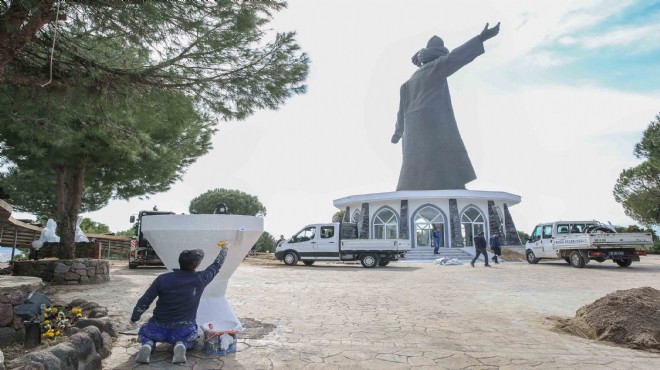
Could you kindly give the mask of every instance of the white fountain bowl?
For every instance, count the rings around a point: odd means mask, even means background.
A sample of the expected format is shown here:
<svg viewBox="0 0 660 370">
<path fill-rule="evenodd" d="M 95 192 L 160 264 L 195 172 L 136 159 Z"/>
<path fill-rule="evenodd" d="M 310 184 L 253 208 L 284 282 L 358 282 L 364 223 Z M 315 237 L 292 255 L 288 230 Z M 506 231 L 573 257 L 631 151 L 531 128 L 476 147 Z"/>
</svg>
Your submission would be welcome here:
<svg viewBox="0 0 660 370">
<path fill-rule="evenodd" d="M 198 215 L 152 215 L 142 218 L 141 231 L 169 270 L 179 268 L 178 259 L 181 252 L 186 249 L 203 249 L 204 257 L 197 271 L 201 271 L 210 265 L 215 259 L 221 250 L 217 243 L 224 240 L 229 241 L 228 253 L 224 263 L 218 274 L 205 290 L 202 296 L 197 314 L 197 323 L 216 322 L 231 320 L 240 323 L 226 300 L 225 296 L 228 280 L 251 249 L 263 232 L 263 218 L 254 216 L 207 214 Z"/>
</svg>

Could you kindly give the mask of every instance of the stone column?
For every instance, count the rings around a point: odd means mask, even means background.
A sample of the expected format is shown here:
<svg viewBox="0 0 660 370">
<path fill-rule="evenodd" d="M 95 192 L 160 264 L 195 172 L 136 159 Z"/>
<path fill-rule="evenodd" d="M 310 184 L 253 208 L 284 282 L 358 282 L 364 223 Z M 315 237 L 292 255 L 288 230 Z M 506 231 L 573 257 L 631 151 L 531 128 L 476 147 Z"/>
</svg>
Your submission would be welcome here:
<svg viewBox="0 0 660 370">
<path fill-rule="evenodd" d="M 343 222 L 349 222 L 351 221 L 350 218 L 351 217 L 350 212 L 350 208 L 348 205 L 345 209 L 345 213 L 343 218 Z"/>
<path fill-rule="evenodd" d="M 460 248 L 464 247 L 464 242 L 461 233 L 461 229 L 460 216 L 458 212 L 457 202 L 456 199 L 449 199 L 449 216 L 451 237 L 451 248 Z"/>
<path fill-rule="evenodd" d="M 488 213 L 489 223 L 488 221 L 489 227 L 489 237 L 493 236 L 497 232 L 501 232 L 502 228 L 501 221 L 497 212 L 495 208 L 495 204 L 493 200 L 488 200 Z"/>
<path fill-rule="evenodd" d="M 361 207 L 361 216 L 362 220 L 358 223 L 358 227 L 359 239 L 369 239 L 369 220 L 370 216 L 369 211 L 369 203 L 363 203 Z"/>
<path fill-rule="evenodd" d="M 409 239 L 409 231 L 408 208 L 408 200 L 401 200 L 400 212 L 399 231 L 399 239 Z"/>
<path fill-rule="evenodd" d="M 516 228 L 509 211 L 506 202 L 503 205 L 504 210 L 505 224 L 506 229 L 505 230 L 505 241 L 504 245 L 514 245 L 518 246 L 522 245 L 520 238 L 517 232 Z"/>
</svg>

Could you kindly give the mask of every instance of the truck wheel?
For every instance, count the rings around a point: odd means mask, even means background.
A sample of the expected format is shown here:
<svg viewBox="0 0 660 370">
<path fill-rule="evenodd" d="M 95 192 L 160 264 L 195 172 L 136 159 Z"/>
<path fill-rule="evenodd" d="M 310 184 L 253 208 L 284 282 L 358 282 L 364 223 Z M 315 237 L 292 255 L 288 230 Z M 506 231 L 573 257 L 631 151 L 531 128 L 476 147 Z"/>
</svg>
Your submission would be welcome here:
<svg viewBox="0 0 660 370">
<path fill-rule="evenodd" d="M 286 252 L 283 258 L 284 263 L 287 265 L 296 265 L 299 259 L 296 253 L 291 251 L 287 252 Z"/>
<path fill-rule="evenodd" d="M 379 263 L 379 257 L 375 254 L 366 254 L 361 257 L 361 263 L 363 267 L 367 268 L 371 268 L 376 267 Z"/>
<path fill-rule="evenodd" d="M 533 251 L 532 250 L 528 250 L 526 253 L 526 258 L 529 264 L 537 264 L 539 261 L 539 259 L 535 257 L 535 255 Z"/>
<path fill-rule="evenodd" d="M 572 266 L 577 268 L 581 268 L 585 266 L 585 262 L 583 257 L 582 256 L 579 251 L 572 251 L 570 254 L 570 262 Z"/>
<path fill-rule="evenodd" d="M 136 263 L 132 263 L 130 261 L 128 265 L 129 269 L 136 269 L 138 268 L 138 264 Z"/>
<path fill-rule="evenodd" d="M 379 266 L 383 266 L 383 267 L 388 265 L 390 262 L 390 260 L 386 259 L 381 259 L 378 264 Z"/>
<path fill-rule="evenodd" d="M 306 260 L 302 262 L 307 266 L 310 266 L 314 264 L 316 262 L 313 260 Z"/>
<path fill-rule="evenodd" d="M 632 259 L 619 259 L 614 261 L 621 267 L 629 267 L 632 263 Z"/>
</svg>

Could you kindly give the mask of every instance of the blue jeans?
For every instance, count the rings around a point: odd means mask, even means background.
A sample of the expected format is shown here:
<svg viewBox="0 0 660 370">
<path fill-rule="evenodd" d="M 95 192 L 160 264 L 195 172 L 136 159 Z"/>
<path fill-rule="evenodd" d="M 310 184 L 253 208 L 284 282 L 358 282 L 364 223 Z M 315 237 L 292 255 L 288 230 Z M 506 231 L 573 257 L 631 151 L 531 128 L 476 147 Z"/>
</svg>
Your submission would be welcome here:
<svg viewBox="0 0 660 370">
<path fill-rule="evenodd" d="M 157 342 L 169 343 L 173 345 L 180 341 L 184 344 L 187 349 L 191 349 L 195 346 L 197 337 L 197 327 L 195 323 L 179 328 L 170 329 L 161 327 L 150 321 L 140 327 L 138 334 L 138 338 L 141 344 L 151 344 L 154 349 Z"/>
<path fill-rule="evenodd" d="M 434 238 L 435 247 L 434 250 L 434 254 L 437 254 L 438 252 L 438 250 L 440 246 L 440 238 Z"/>
</svg>

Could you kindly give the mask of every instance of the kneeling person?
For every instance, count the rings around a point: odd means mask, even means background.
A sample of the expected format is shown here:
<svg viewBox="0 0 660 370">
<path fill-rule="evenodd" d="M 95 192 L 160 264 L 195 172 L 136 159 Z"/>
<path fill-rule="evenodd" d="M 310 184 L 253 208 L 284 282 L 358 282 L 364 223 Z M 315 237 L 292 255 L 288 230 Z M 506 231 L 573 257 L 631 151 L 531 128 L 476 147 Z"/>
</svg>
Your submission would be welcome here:
<svg viewBox="0 0 660 370">
<path fill-rule="evenodd" d="M 137 326 L 137 322 L 154 300 L 158 298 L 151 319 L 139 329 L 138 336 L 139 340 L 142 345 L 135 361 L 142 363 L 149 363 L 151 353 L 155 348 L 157 342 L 169 343 L 174 345 L 172 363 L 186 363 L 186 349 L 190 349 L 194 346 L 197 335 L 196 315 L 201 296 L 205 288 L 214 278 L 223 264 L 227 253 L 226 242 L 220 242 L 221 249 L 215 260 L 208 268 L 199 272 L 195 271 L 204 257 L 204 253 L 201 249 L 185 250 L 179 256 L 180 269 L 158 276 L 137 303 L 131 317 L 131 324 Z"/>
</svg>

